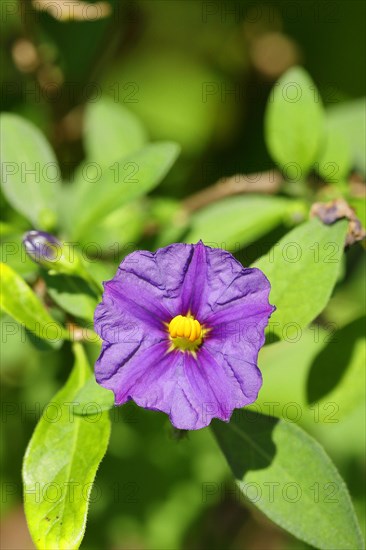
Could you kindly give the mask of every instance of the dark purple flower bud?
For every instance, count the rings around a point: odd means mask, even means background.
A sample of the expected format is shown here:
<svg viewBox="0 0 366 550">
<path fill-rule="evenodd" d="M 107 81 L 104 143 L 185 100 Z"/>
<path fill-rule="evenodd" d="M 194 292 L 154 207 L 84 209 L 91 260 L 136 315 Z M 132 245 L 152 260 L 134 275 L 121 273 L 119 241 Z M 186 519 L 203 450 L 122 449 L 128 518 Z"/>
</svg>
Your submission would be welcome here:
<svg viewBox="0 0 366 550">
<path fill-rule="evenodd" d="M 45 232 L 32 230 L 26 233 L 23 238 L 23 244 L 27 253 L 32 260 L 37 263 L 49 266 L 53 262 L 60 258 L 61 254 L 61 248 L 62 246 L 59 240 L 51 234 Z"/>
</svg>

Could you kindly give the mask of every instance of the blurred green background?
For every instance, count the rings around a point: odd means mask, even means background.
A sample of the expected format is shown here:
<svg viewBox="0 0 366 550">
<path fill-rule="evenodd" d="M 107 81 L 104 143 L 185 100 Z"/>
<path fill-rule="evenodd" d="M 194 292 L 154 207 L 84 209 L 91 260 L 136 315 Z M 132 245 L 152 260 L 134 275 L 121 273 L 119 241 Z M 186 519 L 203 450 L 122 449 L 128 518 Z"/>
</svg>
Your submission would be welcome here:
<svg viewBox="0 0 366 550">
<path fill-rule="evenodd" d="M 70 21 L 70 5 L 60 2 L 21 2 L 6 1 L 1 4 L 2 33 L 1 70 L 2 110 L 20 114 L 43 130 L 56 152 L 65 180 L 72 179 L 72 174 L 85 155 L 83 140 L 85 107 L 106 94 L 138 115 L 151 140 L 176 140 L 183 151 L 170 173 L 150 198 L 125 208 L 109 219 L 104 234 L 104 244 L 118 243 L 123 253 L 99 266 L 100 278 L 108 278 L 131 245 L 150 247 L 159 244 L 150 237 L 157 226 L 166 232 L 166 241 L 182 223 L 173 216 L 182 199 L 225 176 L 260 171 L 274 167 L 264 144 L 263 119 L 267 97 L 276 79 L 292 65 L 302 64 L 314 79 L 327 108 L 336 110 L 352 104 L 365 94 L 365 56 L 364 39 L 365 3 L 357 0 L 284 1 L 122 1 L 96 2 L 97 12 L 76 10 Z M 295 549 L 307 547 L 274 526 L 258 512 L 251 509 L 235 491 L 225 462 L 208 429 L 179 439 L 163 415 L 141 410 L 131 404 L 115 411 L 110 449 L 98 472 L 82 549 L 241 549 L 256 550 Z M 33 339 L 4 315 L 1 377 L 3 398 L 2 451 L 2 502 L 3 548 L 32 548 L 21 511 L 21 461 L 38 415 L 68 375 L 72 363 L 71 352 L 67 343 L 58 353 Z M 321 440 L 347 481 L 361 519 L 364 513 L 363 480 L 363 443 L 358 436 L 364 425 L 363 408 L 357 407 L 336 424 L 320 424 L 305 418 L 301 422 Z M 343 277 L 323 317 L 342 327 L 362 315 L 364 263 L 360 246 L 349 253 Z M 303 370 L 309 369 L 323 347 L 307 335 L 304 343 Z M 291 363 L 291 344 L 278 343 L 274 360 L 269 347 L 264 350 L 260 365 L 263 369 L 286 352 Z M 26 230 L 31 227 L 3 201 L 4 222 Z M 16 267 L 29 282 L 34 282 L 34 265 L 19 256 Z M 288 228 L 280 225 L 266 238 L 263 251 L 278 239 Z M 255 259 L 255 254 L 249 246 L 241 252 L 248 261 Z M 330 364 L 338 354 L 338 346 L 328 351 Z M 294 400 L 284 389 L 282 403 Z M 6 234 L 5 242 L 14 241 L 18 235 Z M 90 345 L 91 361 L 97 353 Z M 286 378 L 285 372 L 279 380 L 279 388 Z"/>
</svg>

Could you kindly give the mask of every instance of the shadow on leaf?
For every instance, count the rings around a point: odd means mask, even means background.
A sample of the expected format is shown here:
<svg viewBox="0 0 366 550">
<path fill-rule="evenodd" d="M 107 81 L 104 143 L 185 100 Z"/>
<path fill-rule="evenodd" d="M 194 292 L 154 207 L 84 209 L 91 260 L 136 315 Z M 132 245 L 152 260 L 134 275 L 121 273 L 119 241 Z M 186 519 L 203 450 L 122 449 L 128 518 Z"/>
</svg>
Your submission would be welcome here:
<svg viewBox="0 0 366 550">
<path fill-rule="evenodd" d="M 272 462 L 276 453 L 276 447 L 273 441 L 272 434 L 279 420 L 275 418 L 250 411 L 246 409 L 237 409 L 228 424 L 218 420 L 213 420 L 211 425 L 217 439 L 236 478 L 241 479 L 249 471 L 266 469 Z M 243 445 L 246 450 L 246 452 L 243 452 Z M 241 441 L 242 445 L 237 443 Z"/>
<path fill-rule="evenodd" d="M 334 333 L 330 341 L 319 353 L 315 358 L 309 372 L 306 391 L 307 393 L 307 400 L 309 404 L 315 403 L 335 389 L 345 375 L 356 344 L 359 339 L 363 337 L 365 325 L 365 317 L 360 317 Z"/>
</svg>

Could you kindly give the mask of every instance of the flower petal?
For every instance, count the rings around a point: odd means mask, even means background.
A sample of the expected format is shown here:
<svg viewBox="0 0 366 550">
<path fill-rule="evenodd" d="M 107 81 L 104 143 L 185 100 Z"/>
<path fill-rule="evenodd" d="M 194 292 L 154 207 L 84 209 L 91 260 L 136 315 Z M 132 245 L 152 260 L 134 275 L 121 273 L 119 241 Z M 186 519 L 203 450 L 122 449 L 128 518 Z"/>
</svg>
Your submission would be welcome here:
<svg viewBox="0 0 366 550">
<path fill-rule="evenodd" d="M 192 252 L 186 260 L 184 267 L 184 277 L 181 283 L 182 288 L 181 293 L 180 313 L 185 314 L 189 309 L 198 320 L 208 325 L 235 319 L 235 308 L 237 307 L 241 317 L 245 305 L 245 316 L 255 315 L 262 310 L 265 315 L 272 313 L 274 309 L 268 302 L 268 296 L 271 288 L 268 280 L 260 270 L 255 268 L 244 268 L 228 251 L 207 247 L 201 241 L 196 245 L 192 245 Z M 181 254 L 179 247 L 188 245 L 173 245 L 170 249 L 170 254 L 174 253 L 176 266 L 182 263 Z M 224 314 L 224 319 L 220 316 Z"/>
<path fill-rule="evenodd" d="M 261 374 L 255 366 L 237 358 L 228 359 L 222 355 L 219 361 L 202 348 L 195 359 L 191 354 L 178 352 L 166 353 L 167 347 L 165 341 L 146 348 L 142 343 L 128 346 L 118 344 L 104 345 L 102 353 L 96 365 L 96 380 L 104 387 L 114 391 L 116 405 L 121 405 L 132 398 L 141 407 L 161 411 L 168 414 L 173 425 L 179 429 L 199 429 L 208 425 L 213 417 L 228 421 L 234 409 L 245 405 L 254 401 L 261 385 Z"/>
<path fill-rule="evenodd" d="M 109 342 L 118 343 L 120 331 L 124 334 L 121 325 L 129 325 L 133 327 L 142 324 L 151 330 L 164 330 L 164 323 L 168 322 L 176 315 L 199 309 L 200 303 L 204 298 L 204 284 L 207 266 L 205 261 L 206 247 L 201 243 L 197 245 L 176 244 L 160 249 L 155 253 L 143 251 L 135 252 L 126 257 L 119 267 L 114 279 L 105 283 L 105 290 L 102 303 L 97 307 L 95 315 L 95 329 L 102 338 Z"/>
<path fill-rule="evenodd" d="M 167 353 L 167 346 L 166 341 L 147 348 L 140 347 L 130 348 L 129 356 L 125 351 L 124 346 L 117 344 L 112 344 L 106 348 L 96 364 L 96 379 L 103 387 L 113 390 L 115 397 L 115 404 L 120 405 L 132 399 L 140 406 L 149 409 L 158 410 L 170 414 L 173 402 L 175 408 L 190 425 L 195 423 L 197 415 L 180 389 L 179 380 L 184 376 L 183 363 L 183 354 L 179 352 Z M 121 353 L 124 353 L 124 361 L 121 361 Z"/>
<path fill-rule="evenodd" d="M 174 384 L 174 376 L 175 364 L 172 360 L 174 354 L 167 354 L 168 342 L 159 342 L 151 345 L 136 343 L 130 346 L 128 350 L 124 344 L 111 344 L 105 348 L 96 365 L 96 380 L 106 388 L 114 391 L 116 405 L 120 405 L 131 399 L 143 399 L 147 406 L 154 408 L 159 399 L 163 399 L 170 385 Z"/>
<path fill-rule="evenodd" d="M 184 354 L 184 364 L 185 378 L 181 378 L 178 384 L 191 406 L 196 412 L 196 420 L 193 424 L 184 417 L 173 401 L 170 417 L 173 424 L 177 427 L 183 429 L 199 429 L 208 426 L 214 417 L 228 422 L 235 408 L 240 408 L 255 401 L 262 382 L 261 373 L 255 365 L 237 357 L 230 357 L 230 363 L 224 355 L 214 357 L 207 348 L 202 347 L 195 358 L 190 354 Z M 245 372 L 245 378 L 241 375 Z"/>
<path fill-rule="evenodd" d="M 96 307 L 94 318 L 94 324 L 96 332 L 106 341 L 112 343 L 122 343 L 128 339 L 137 337 L 144 333 L 150 333 L 156 336 L 164 334 L 164 323 L 171 319 L 170 313 L 161 305 L 158 296 L 154 297 L 143 288 L 135 287 L 127 278 L 123 282 L 114 280 L 105 283 L 105 289 L 102 302 Z"/>
<path fill-rule="evenodd" d="M 144 274 L 140 273 L 141 263 L 139 262 L 138 269 L 121 265 L 123 273 L 135 274 L 139 278 L 148 276 L 149 282 L 156 288 L 160 289 L 160 298 L 163 304 L 174 316 L 178 314 L 186 315 L 190 311 L 194 313 L 199 310 L 201 304 L 205 299 L 205 284 L 207 267 L 206 254 L 207 248 L 201 242 L 196 245 L 176 244 L 159 249 L 153 254 L 144 252 Z"/>
<path fill-rule="evenodd" d="M 269 304 L 268 297 L 270 290 L 270 285 L 265 276 L 258 269 L 246 269 L 241 277 L 235 278 L 235 283 L 240 287 L 234 290 L 234 300 L 228 304 L 224 293 L 213 313 L 207 318 L 206 323 L 211 329 L 206 337 L 204 345 L 215 356 L 224 356 L 226 362 L 230 364 L 229 357 L 237 357 L 244 358 L 247 363 L 256 365 L 259 351 L 265 341 L 265 330 L 270 316 L 275 308 Z"/>
<path fill-rule="evenodd" d="M 95 368 L 97 382 L 114 392 L 116 405 L 121 405 L 132 398 L 141 407 L 162 411 L 168 414 L 173 425 L 180 429 L 198 429 L 207 426 L 214 417 L 228 422 L 233 411 L 255 401 L 262 382 L 261 375 L 257 367 L 258 351 L 264 342 L 264 331 L 274 307 L 267 302 L 271 286 L 261 270 L 245 268 L 226 251 L 208 248 L 201 242 L 196 245 L 175 244 L 152 253 L 143 251 L 131 254 L 122 262 L 114 279 L 106 283 L 102 302 L 95 312 L 95 328 L 104 340 L 102 351 Z M 204 333 L 203 342 L 195 355 L 177 350 L 169 351 L 169 335 L 165 325 L 178 315 L 185 315 L 190 311 L 208 331 Z"/>
<path fill-rule="evenodd" d="M 211 281 L 211 290 L 209 298 L 210 312 L 205 319 L 206 323 L 224 322 L 228 320 L 233 320 L 237 317 L 249 317 L 262 311 L 266 314 L 272 313 L 274 309 L 269 303 L 268 298 L 271 288 L 269 281 L 259 269 L 255 268 L 245 268 L 229 255 L 230 257 L 226 259 L 225 270 L 221 265 L 220 284 Z M 220 270 L 220 264 L 217 264 L 209 270 L 214 272 L 218 267 Z M 217 258 L 213 258 L 215 263 L 217 262 Z"/>
</svg>

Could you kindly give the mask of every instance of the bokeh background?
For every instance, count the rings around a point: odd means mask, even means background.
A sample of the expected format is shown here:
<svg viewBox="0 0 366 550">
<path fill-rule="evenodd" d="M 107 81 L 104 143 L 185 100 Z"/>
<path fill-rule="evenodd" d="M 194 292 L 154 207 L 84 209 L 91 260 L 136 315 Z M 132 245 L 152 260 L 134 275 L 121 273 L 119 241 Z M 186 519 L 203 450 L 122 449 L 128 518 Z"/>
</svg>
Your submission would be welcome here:
<svg viewBox="0 0 366 550">
<path fill-rule="evenodd" d="M 120 244 L 124 254 L 134 244 L 150 247 L 156 227 L 169 231 L 181 200 L 226 176 L 274 168 L 265 146 L 263 127 L 264 109 L 273 84 L 291 65 L 303 65 L 312 76 L 328 109 L 345 110 L 344 125 L 352 135 L 352 105 L 356 108 L 365 93 L 365 50 L 364 41 L 365 3 L 360 0 L 221 1 L 171 0 L 101 1 L 88 8 L 81 2 L 50 1 L 2 1 L 1 74 L 2 110 L 17 113 L 35 123 L 45 133 L 57 155 L 66 182 L 85 155 L 83 147 L 83 119 L 86 106 L 107 94 L 138 115 L 151 140 L 172 140 L 181 144 L 182 152 L 176 164 L 150 198 L 120 212 L 110 220 L 104 242 Z M 92 498 L 83 549 L 217 549 L 280 550 L 306 548 L 245 503 L 231 482 L 228 469 L 208 429 L 179 438 L 161 414 L 139 410 L 132 404 L 113 412 L 113 430 L 109 451 L 100 468 Z M 5 411 L 2 427 L 2 548 L 32 548 L 22 510 L 21 461 L 40 412 L 67 377 L 73 361 L 68 344 L 56 352 L 18 330 L 6 335 L 1 372 L 3 401 L 13 405 Z M 364 512 L 363 477 L 363 410 L 358 407 L 338 424 L 308 426 L 328 450 L 348 484 L 361 518 Z M 341 326 L 357 320 L 362 312 L 364 263 L 360 246 L 349 253 L 345 270 L 346 276 L 324 314 Z M 30 226 L 3 200 L 4 221 L 26 230 Z M 17 268 L 31 284 L 35 266 L 23 257 L 14 260 Z M 267 238 L 268 247 L 288 229 L 279 225 Z M 273 360 L 268 347 L 263 354 L 262 365 L 269 361 L 283 361 L 280 349 Z M 108 257 L 102 273 L 113 273 L 118 258 Z M 304 363 L 321 352 L 321 346 L 307 356 L 308 343 L 304 338 Z M 287 368 L 291 370 L 291 345 L 281 350 L 286 355 Z M 3 236 L 3 243 L 19 240 L 21 232 Z M 362 152 L 362 134 L 355 134 L 355 146 Z M 249 246 L 244 252 L 248 261 L 254 258 Z M 339 347 L 326 359 L 331 365 Z M 92 361 L 96 350 L 89 349 Z M 362 172 L 355 175 L 362 182 Z"/>
</svg>

